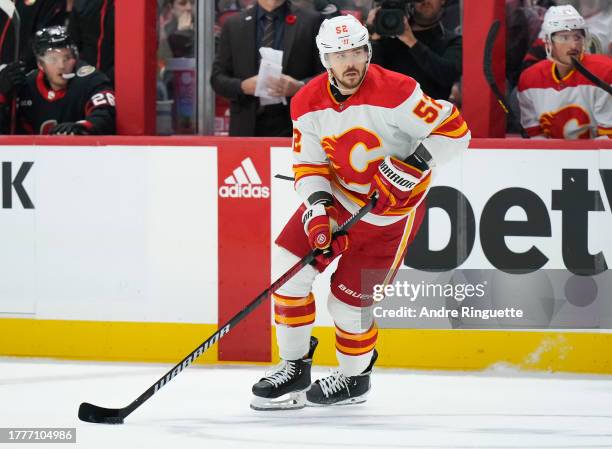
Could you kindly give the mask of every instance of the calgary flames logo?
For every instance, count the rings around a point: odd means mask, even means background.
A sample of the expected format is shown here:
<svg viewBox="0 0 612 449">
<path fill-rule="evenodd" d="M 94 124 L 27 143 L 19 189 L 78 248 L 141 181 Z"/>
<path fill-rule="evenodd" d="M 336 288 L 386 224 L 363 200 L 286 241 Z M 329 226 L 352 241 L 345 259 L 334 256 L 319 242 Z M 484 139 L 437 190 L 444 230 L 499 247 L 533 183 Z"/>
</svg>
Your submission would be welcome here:
<svg viewBox="0 0 612 449">
<path fill-rule="evenodd" d="M 358 127 L 349 130 L 339 136 L 333 136 L 325 137 L 321 140 L 321 144 L 328 157 L 331 162 L 332 167 L 338 177 L 347 184 L 358 184 L 365 185 L 369 184 L 374 173 L 378 166 L 378 162 L 384 158 L 384 154 L 381 148 L 382 144 L 381 140 L 373 131 Z"/>
<path fill-rule="evenodd" d="M 545 113 L 540 116 L 540 125 L 545 135 L 554 138 L 569 138 L 574 136 L 580 139 L 589 139 L 590 135 L 589 126 L 591 122 L 588 114 L 584 109 L 577 105 L 570 105 L 553 112 Z"/>
</svg>

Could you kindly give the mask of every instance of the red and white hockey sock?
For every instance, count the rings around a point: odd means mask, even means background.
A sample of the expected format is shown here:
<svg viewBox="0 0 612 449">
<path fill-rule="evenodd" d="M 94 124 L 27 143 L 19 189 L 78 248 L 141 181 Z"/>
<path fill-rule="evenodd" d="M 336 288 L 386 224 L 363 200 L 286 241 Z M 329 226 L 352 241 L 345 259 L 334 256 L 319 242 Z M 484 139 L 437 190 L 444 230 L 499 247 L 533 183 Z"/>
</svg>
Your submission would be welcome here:
<svg viewBox="0 0 612 449">
<path fill-rule="evenodd" d="M 302 358 L 308 353 L 309 347 L 310 337 L 315 317 L 316 310 L 314 297 L 312 293 L 305 297 L 292 297 L 284 296 L 274 293 L 273 295 L 277 340 L 280 357 L 285 360 L 294 360 Z"/>
<path fill-rule="evenodd" d="M 360 333 L 352 333 L 344 331 L 336 325 L 336 352 L 341 372 L 346 376 L 355 376 L 362 373 L 369 365 L 372 357 L 372 353 L 376 344 L 378 333 L 378 329 L 374 323 L 366 332 Z"/>
</svg>

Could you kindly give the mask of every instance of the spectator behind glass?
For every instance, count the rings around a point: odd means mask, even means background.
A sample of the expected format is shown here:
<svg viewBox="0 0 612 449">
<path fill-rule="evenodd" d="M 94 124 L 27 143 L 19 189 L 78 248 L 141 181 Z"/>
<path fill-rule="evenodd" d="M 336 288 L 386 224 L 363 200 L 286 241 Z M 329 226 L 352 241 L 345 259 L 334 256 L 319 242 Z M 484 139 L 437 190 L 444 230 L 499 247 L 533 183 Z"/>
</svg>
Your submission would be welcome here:
<svg viewBox="0 0 612 449">
<path fill-rule="evenodd" d="M 166 0 L 163 5 L 160 17 L 160 29 L 159 33 L 160 43 L 160 51 L 162 58 L 166 59 L 171 58 L 189 58 L 194 57 L 195 39 L 195 29 L 194 25 L 195 15 L 195 9 L 194 0 Z"/>
<path fill-rule="evenodd" d="M 25 62 L 27 70 L 36 68 L 36 60 L 32 51 L 32 39 L 36 31 L 43 28 L 58 25 L 64 25 L 66 21 L 66 0 L 15 0 L 14 2 L 21 19 L 19 59 Z M 9 21 L 5 13 L 0 12 L 0 64 L 5 64 L 14 61 L 14 33 L 12 21 Z"/>
<path fill-rule="evenodd" d="M 445 28 L 453 31 L 457 34 L 461 35 L 461 5 L 459 0 L 446 0 L 444 7 L 443 15 L 441 21 Z"/>
<path fill-rule="evenodd" d="M 546 13 L 542 27 L 546 52 L 549 59 L 538 62 L 523 72 L 519 80 L 518 93 L 521 115 L 521 123 L 531 137 L 541 137 L 575 139 L 586 139 L 598 137 L 612 138 L 612 110 L 609 93 L 598 87 L 573 68 L 571 57 L 578 58 L 589 71 L 607 83 L 612 84 L 612 59 L 607 56 L 585 54 L 585 44 L 588 28 L 584 19 L 571 5 L 553 6 Z"/>
<path fill-rule="evenodd" d="M 374 24 L 376 15 L 380 8 L 376 7 L 370 11 L 367 22 L 371 35 L 373 51 L 372 63 L 378 64 L 386 68 L 412 77 L 418 82 L 425 93 L 434 98 L 441 99 L 448 99 L 453 85 L 461 77 L 462 57 L 462 41 L 460 36 L 445 28 L 441 22 L 445 0 L 423 0 L 412 4 L 412 11 L 409 17 L 404 17 L 404 31 L 401 35 L 392 37 L 382 37 L 374 31 Z"/>
<path fill-rule="evenodd" d="M 590 51 L 594 53 L 606 54 L 612 57 L 612 2 L 609 0 L 580 0 L 579 5 L 579 11 L 585 19 L 593 42 L 593 47 Z"/>
<path fill-rule="evenodd" d="M 243 10 L 254 5 L 256 2 L 256 0 L 216 0 L 215 9 L 217 13 L 221 13 L 225 11 L 232 11 Z"/>
<path fill-rule="evenodd" d="M 37 59 L 38 70 L 31 72 L 26 76 L 24 71 L 15 69 L 19 63 L 9 63 L 0 73 L 0 128 L 5 134 L 10 126 L 9 98 L 16 94 L 18 102 L 16 128 L 18 134 L 59 134 L 66 135 L 115 134 L 115 96 L 109 79 L 94 67 L 78 59 L 78 51 L 64 27 L 57 26 L 40 30 L 35 35 L 33 41 L 33 52 Z"/>
<path fill-rule="evenodd" d="M 104 73 L 114 82 L 114 46 L 115 0 L 74 0 L 70 16 L 68 30 L 79 51 L 80 58 Z"/>
<path fill-rule="evenodd" d="M 339 14 L 344 15 L 350 14 L 362 22 L 364 22 L 371 7 L 372 1 L 370 0 L 329 0 L 338 10 Z M 316 5 L 318 4 L 322 5 L 326 1 L 316 0 L 313 3 L 316 9 L 320 11 L 325 18 L 333 17 L 333 15 L 327 15 Z"/>
<path fill-rule="evenodd" d="M 293 128 L 289 110 L 290 98 L 310 79 L 322 71 L 315 40 L 320 24 L 320 15 L 312 10 L 299 8 L 286 0 L 258 0 L 256 6 L 229 17 L 224 23 L 221 33 L 218 49 L 213 66 L 210 82 L 216 93 L 231 100 L 229 136 L 266 136 L 291 137 Z M 259 58 L 259 50 L 261 46 L 283 51 L 281 77 L 268 83 L 268 96 L 287 99 L 287 105 L 281 103 L 262 106 L 258 97 L 253 96 L 258 82 Z"/>
</svg>

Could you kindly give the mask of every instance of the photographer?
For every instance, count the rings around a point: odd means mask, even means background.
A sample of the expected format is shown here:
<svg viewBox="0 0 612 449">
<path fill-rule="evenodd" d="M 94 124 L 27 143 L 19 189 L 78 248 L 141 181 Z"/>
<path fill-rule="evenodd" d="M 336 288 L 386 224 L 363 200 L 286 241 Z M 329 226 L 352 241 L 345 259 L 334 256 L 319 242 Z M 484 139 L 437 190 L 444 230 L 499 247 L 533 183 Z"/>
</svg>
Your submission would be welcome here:
<svg viewBox="0 0 612 449">
<path fill-rule="evenodd" d="M 372 62 L 394 71 L 410 76 L 419 82 L 425 93 L 434 98 L 448 99 L 453 85 L 461 77 L 462 45 L 461 36 L 445 28 L 441 22 L 445 0 L 380 0 L 368 16 L 367 23 L 371 36 L 373 51 Z"/>
</svg>

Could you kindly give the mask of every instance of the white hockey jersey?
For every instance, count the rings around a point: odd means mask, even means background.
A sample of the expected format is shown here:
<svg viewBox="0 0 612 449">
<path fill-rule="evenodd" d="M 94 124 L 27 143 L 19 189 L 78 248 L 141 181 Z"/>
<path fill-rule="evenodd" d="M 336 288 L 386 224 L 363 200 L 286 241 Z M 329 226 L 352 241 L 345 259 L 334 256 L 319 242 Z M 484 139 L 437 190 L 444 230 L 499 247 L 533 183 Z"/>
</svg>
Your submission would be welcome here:
<svg viewBox="0 0 612 449">
<path fill-rule="evenodd" d="M 531 137 L 541 136 L 550 138 L 587 139 L 605 136 L 612 138 L 612 100 L 609 94 L 594 84 L 575 69 L 562 79 L 558 79 L 555 69 L 555 63 L 549 60 L 544 60 L 526 69 L 521 75 L 518 87 L 518 97 L 521 115 L 521 123 Z M 608 84 L 612 84 L 612 59 L 604 55 L 583 55 L 582 63 L 588 70 Z"/>
<path fill-rule="evenodd" d="M 434 163 L 439 166 L 467 148 L 470 138 L 468 127 L 456 107 L 447 101 L 435 100 L 424 94 L 415 80 L 409 77 L 371 64 L 364 80 L 358 91 L 342 103 L 337 103 L 332 94 L 327 74 L 323 74 L 313 79 L 292 99 L 291 112 L 294 127 L 293 146 L 295 185 L 296 190 L 304 201 L 315 192 L 326 191 L 332 194 L 352 214 L 366 203 L 371 180 L 383 158 L 389 155 L 401 160 L 412 154 L 421 142 L 432 154 Z M 363 220 L 377 226 L 397 222 L 411 210 L 394 210 L 383 216 L 368 214 Z M 431 176 L 414 189 L 414 194 L 425 195 Z"/>
</svg>

